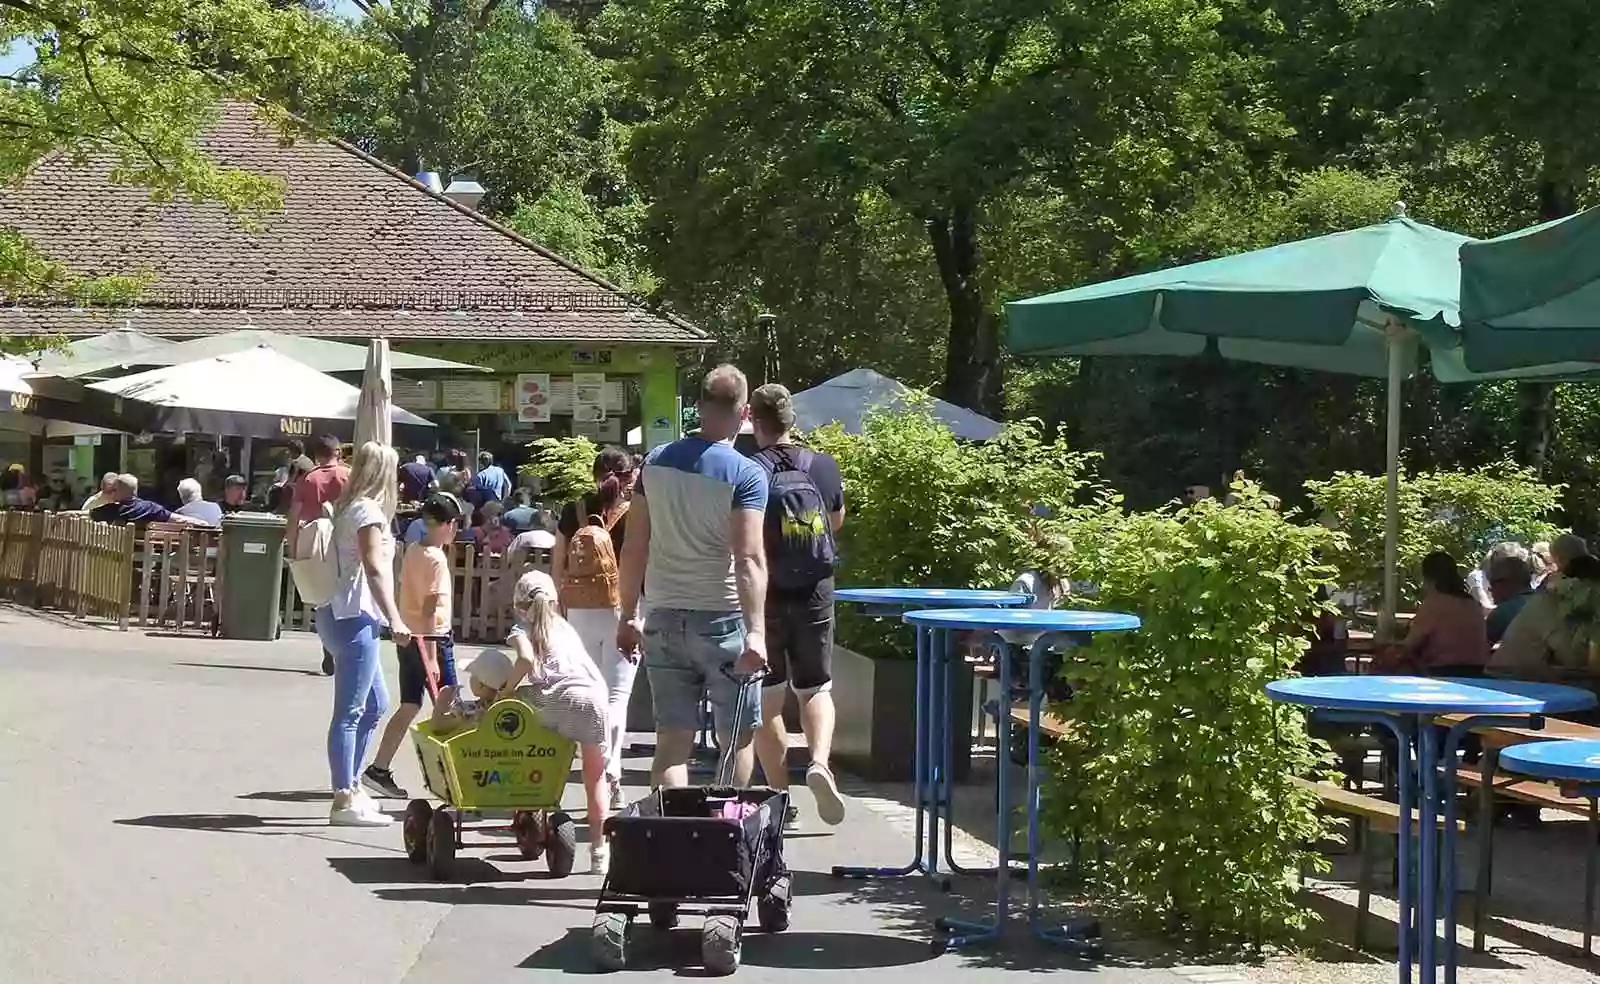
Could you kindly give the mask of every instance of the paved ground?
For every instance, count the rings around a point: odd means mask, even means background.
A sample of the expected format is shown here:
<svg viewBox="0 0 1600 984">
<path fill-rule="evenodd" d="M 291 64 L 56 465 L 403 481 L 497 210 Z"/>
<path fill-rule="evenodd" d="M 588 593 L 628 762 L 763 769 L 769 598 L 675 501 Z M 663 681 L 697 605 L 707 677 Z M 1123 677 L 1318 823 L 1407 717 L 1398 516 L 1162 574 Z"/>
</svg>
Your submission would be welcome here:
<svg viewBox="0 0 1600 984">
<path fill-rule="evenodd" d="M 308 636 L 261 644 L 150 636 L 71 625 L 0 607 L 0 803 L 7 807 L 0 842 L 0 980 L 9 984 L 200 981 L 395 984 L 533 982 L 589 970 L 586 938 L 598 880 L 585 875 L 549 882 L 504 839 L 468 853 L 467 884 L 433 884 L 404 859 L 398 830 L 328 829 L 324 744 L 330 685 L 317 671 L 318 649 Z M 789 982 L 870 970 L 885 984 L 935 975 L 940 982 L 996 980 L 1023 971 L 1052 971 L 1059 979 L 1134 984 L 1169 984 L 1180 979 L 1164 968 L 1132 966 L 1119 946 L 1106 966 L 1089 967 L 1016 936 L 1001 950 L 931 956 L 927 920 L 939 913 L 984 913 L 984 896 L 939 896 L 918 883 L 840 883 L 823 874 L 835 863 L 903 861 L 910 849 L 906 812 L 890 791 L 853 786 L 851 819 L 836 831 L 810 830 L 788 842 L 798 893 L 791 932 L 775 937 L 748 936 L 740 980 Z M 637 970 L 616 976 L 629 979 L 690 964 L 697 950 L 696 931 L 655 939 L 640 928 Z M 402 758 L 401 782 L 418 786 L 414 762 Z M 629 783 L 644 781 L 636 761 Z"/>
</svg>

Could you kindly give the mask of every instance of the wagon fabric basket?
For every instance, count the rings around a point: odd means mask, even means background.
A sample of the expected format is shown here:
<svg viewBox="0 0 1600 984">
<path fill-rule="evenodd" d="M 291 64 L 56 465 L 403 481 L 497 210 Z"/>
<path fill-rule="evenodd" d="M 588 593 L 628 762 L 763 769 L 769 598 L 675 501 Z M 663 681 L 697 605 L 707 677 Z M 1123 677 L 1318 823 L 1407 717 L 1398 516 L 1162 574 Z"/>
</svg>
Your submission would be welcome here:
<svg viewBox="0 0 1600 984">
<path fill-rule="evenodd" d="M 782 835 L 787 795 L 767 788 L 693 787 L 661 790 L 633 804 L 606 822 L 612 854 L 607 893 L 655 898 L 686 899 L 744 897 L 783 874 Z M 737 821 L 723 817 L 725 804 L 748 803 L 758 807 Z M 755 871 L 758 858 L 765 858 L 767 871 Z"/>
</svg>

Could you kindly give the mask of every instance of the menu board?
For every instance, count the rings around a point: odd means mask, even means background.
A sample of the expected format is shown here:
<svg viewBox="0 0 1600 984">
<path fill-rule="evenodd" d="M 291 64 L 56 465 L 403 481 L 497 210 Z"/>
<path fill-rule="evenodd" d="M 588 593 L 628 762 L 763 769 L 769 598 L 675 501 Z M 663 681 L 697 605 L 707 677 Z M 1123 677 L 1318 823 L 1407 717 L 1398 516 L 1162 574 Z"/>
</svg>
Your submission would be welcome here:
<svg viewBox="0 0 1600 984">
<path fill-rule="evenodd" d="M 496 379 L 451 379 L 440 382 L 438 409 L 444 411 L 487 412 L 500 411 L 503 407 L 503 381 Z"/>
<path fill-rule="evenodd" d="M 519 374 L 516 379 L 514 404 L 519 422 L 534 423 L 547 422 L 551 420 L 553 409 L 551 379 L 548 373 Z"/>
<path fill-rule="evenodd" d="M 573 415 L 575 387 L 572 377 L 555 377 L 550 382 L 551 412 L 556 415 Z M 623 414 L 626 410 L 626 384 L 620 380 L 605 380 L 600 388 L 601 403 L 606 415 Z"/>
<path fill-rule="evenodd" d="M 408 410 L 421 411 L 436 410 L 439 404 L 440 386 L 438 380 L 418 380 L 397 378 L 392 380 L 392 397 L 394 405 Z"/>
</svg>

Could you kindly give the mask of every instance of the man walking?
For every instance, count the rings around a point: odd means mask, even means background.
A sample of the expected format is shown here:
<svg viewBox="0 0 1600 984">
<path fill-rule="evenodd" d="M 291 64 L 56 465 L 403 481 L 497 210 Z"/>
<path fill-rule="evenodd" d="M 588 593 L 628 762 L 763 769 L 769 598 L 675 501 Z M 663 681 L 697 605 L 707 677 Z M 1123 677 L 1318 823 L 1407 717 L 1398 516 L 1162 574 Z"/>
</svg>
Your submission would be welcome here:
<svg viewBox="0 0 1600 984">
<path fill-rule="evenodd" d="M 324 504 L 336 504 L 349 480 L 349 469 L 340 462 L 340 441 L 332 435 L 320 435 L 313 443 L 314 467 L 295 482 L 291 492 L 292 502 L 286 531 L 291 560 L 298 541 L 300 528 L 322 517 Z M 323 675 L 332 676 L 334 671 L 333 656 L 324 647 L 322 665 Z"/>
<path fill-rule="evenodd" d="M 481 493 L 481 501 L 474 504 L 480 506 L 489 501 L 504 502 L 510 495 L 512 486 L 509 476 L 495 461 L 493 455 L 486 450 L 477 455 L 478 470 L 471 483 L 471 487 Z"/>
<path fill-rule="evenodd" d="M 837 462 L 829 455 L 796 446 L 792 434 L 795 418 L 790 391 L 778 384 L 766 384 L 753 392 L 749 411 L 759 451 L 753 457 L 768 473 L 769 491 L 764 534 L 768 573 L 765 618 L 769 671 L 764 679 L 762 723 L 754 740 L 767 785 L 787 790 L 787 734 L 783 720 L 786 685 L 796 696 L 811 759 L 805 782 L 815 797 L 818 817 L 826 824 L 837 825 L 844 819 L 844 804 L 829 766 L 835 715 L 831 694 L 831 654 L 833 634 L 833 574 L 837 556 L 833 537 L 843 524 L 845 505 Z M 797 821 L 797 810 L 790 806 L 789 824 Z"/>
<path fill-rule="evenodd" d="M 621 609 L 616 642 L 623 653 L 637 659 L 642 647 L 652 692 L 657 744 L 651 777 L 658 786 L 685 787 L 702 694 L 709 694 L 720 742 L 735 755 L 734 783 L 747 786 L 754 766 L 751 738 L 761 710 L 757 684 L 736 679 L 765 667 L 764 612 L 767 578 L 762 526 L 768 498 L 766 475 L 760 466 L 731 446 L 748 412 L 746 378 L 736 367 L 722 364 L 705 376 L 699 401 L 701 432 L 656 449 L 647 457 L 634 490 L 620 567 Z M 651 599 L 648 622 L 639 619 L 641 591 Z M 741 721 L 732 718 L 742 688 L 747 712 Z"/>
</svg>

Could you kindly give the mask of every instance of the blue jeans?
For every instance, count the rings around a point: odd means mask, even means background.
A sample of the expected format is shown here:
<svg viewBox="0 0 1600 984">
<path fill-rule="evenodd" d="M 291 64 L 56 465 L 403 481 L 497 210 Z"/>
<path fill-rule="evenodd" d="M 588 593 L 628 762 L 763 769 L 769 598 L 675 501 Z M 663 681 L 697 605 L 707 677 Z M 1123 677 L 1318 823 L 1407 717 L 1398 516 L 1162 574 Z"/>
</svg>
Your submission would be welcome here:
<svg viewBox="0 0 1600 984">
<path fill-rule="evenodd" d="M 380 662 L 380 623 L 368 615 L 336 620 L 328 609 L 322 609 L 316 621 L 316 629 L 323 646 L 333 654 L 335 667 L 333 709 L 327 740 L 327 748 L 332 786 L 335 791 L 352 788 L 361 769 L 371 737 L 388 709 L 389 702 Z"/>
<path fill-rule="evenodd" d="M 732 731 L 734 708 L 742 686 L 726 673 L 744 650 L 744 626 L 741 614 L 651 608 L 644 628 L 644 665 L 650 682 L 655 723 L 658 730 L 695 731 L 699 725 L 699 704 L 702 694 L 708 695 L 719 740 L 727 741 Z M 756 683 L 745 684 L 745 712 L 737 727 L 740 732 L 756 727 L 759 722 L 761 701 Z"/>
</svg>

